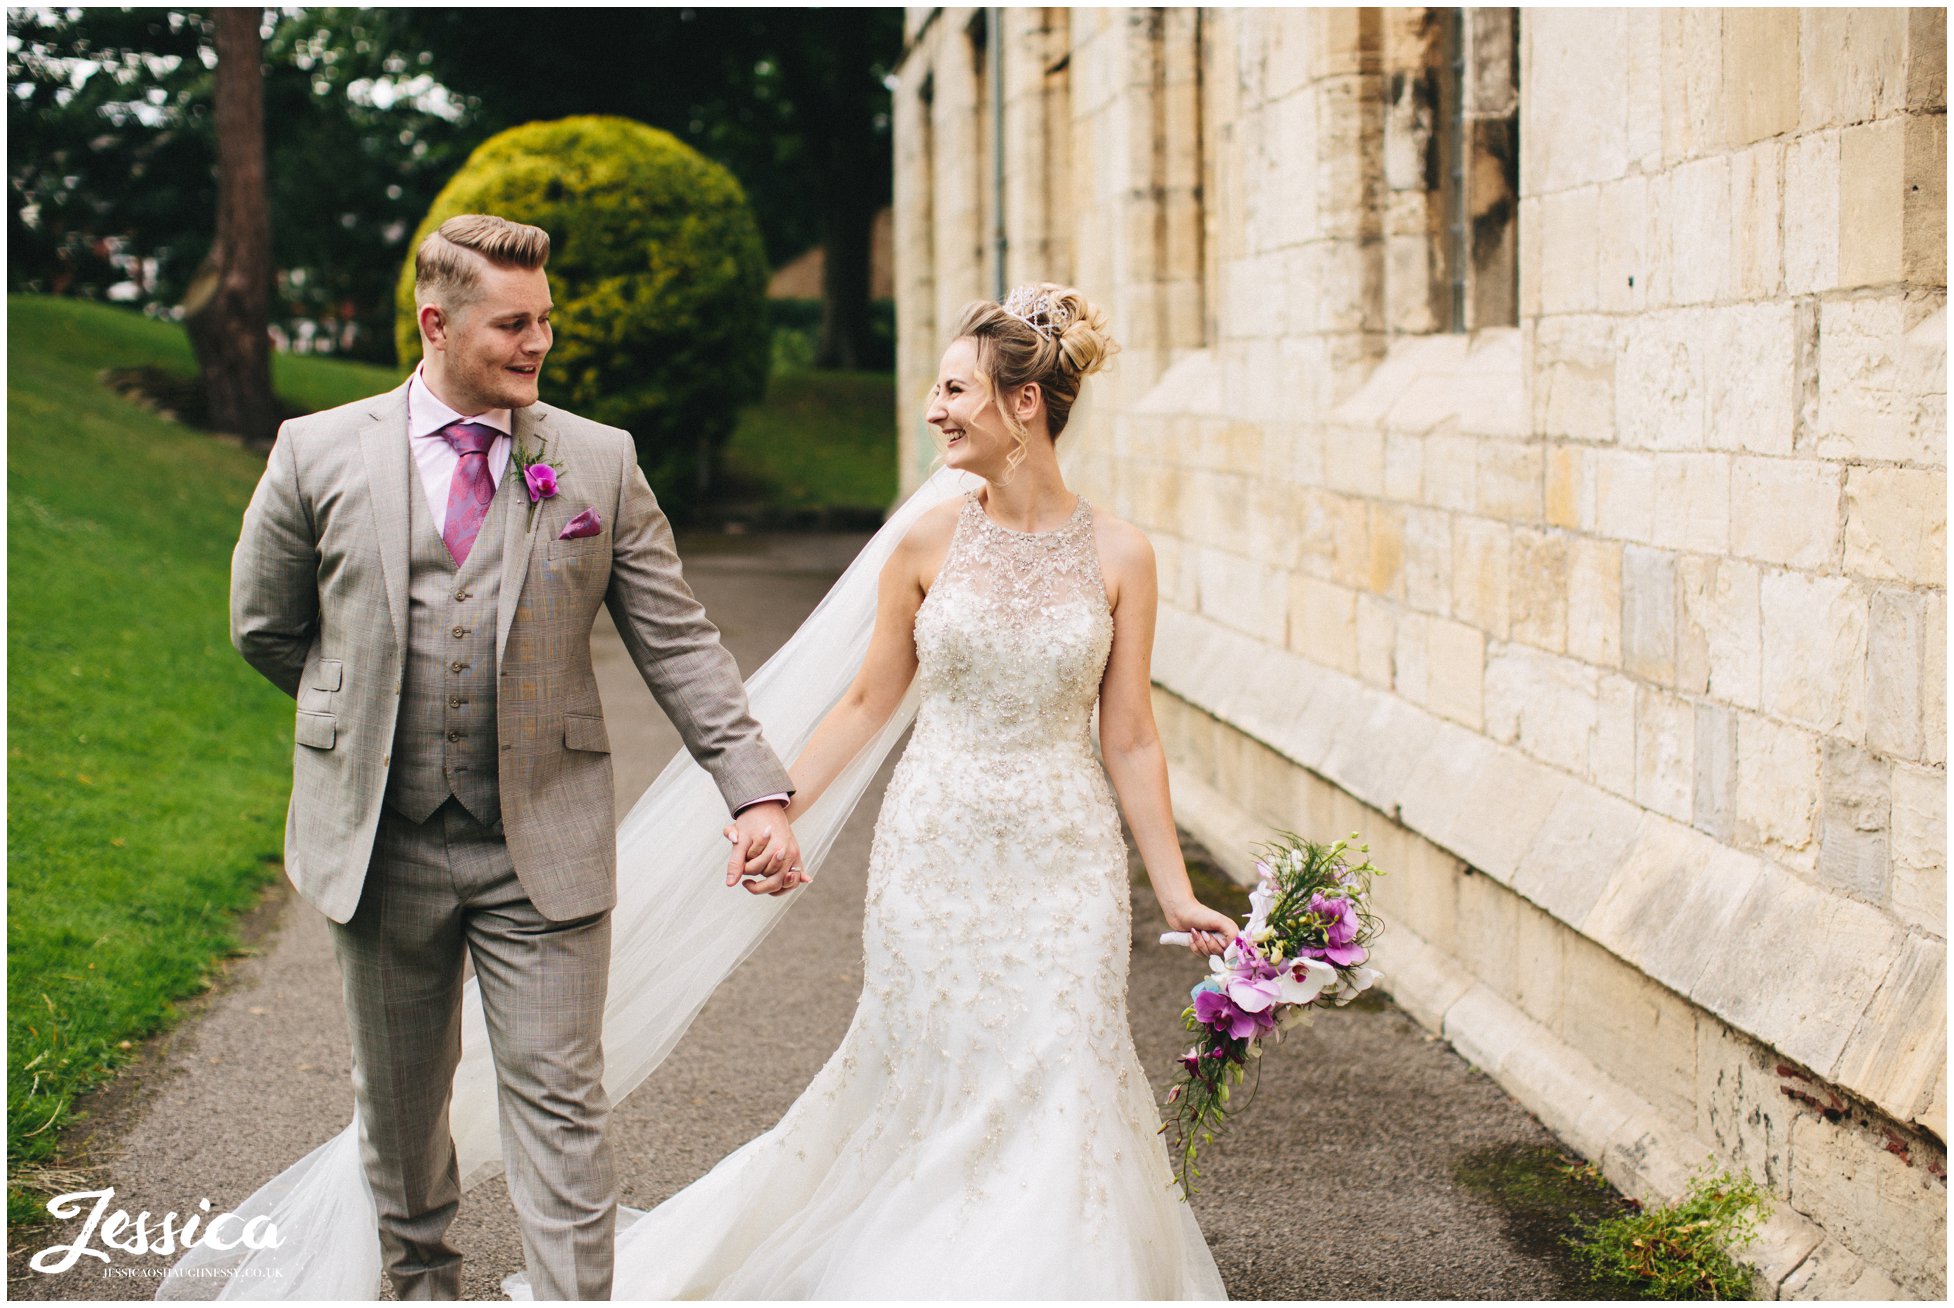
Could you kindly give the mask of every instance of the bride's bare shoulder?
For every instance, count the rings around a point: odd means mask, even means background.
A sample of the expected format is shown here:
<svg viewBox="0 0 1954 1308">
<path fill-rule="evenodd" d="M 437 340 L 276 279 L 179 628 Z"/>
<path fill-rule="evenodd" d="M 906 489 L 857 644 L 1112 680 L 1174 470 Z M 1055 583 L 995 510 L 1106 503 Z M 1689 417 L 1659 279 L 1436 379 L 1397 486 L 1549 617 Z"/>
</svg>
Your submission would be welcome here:
<svg viewBox="0 0 1954 1308">
<path fill-rule="evenodd" d="M 1144 580 L 1150 582 L 1154 578 L 1155 563 L 1153 547 L 1139 527 L 1095 507 L 1093 514 L 1094 541 L 1110 603 L 1117 608 L 1121 594 L 1134 582 Z"/>
<path fill-rule="evenodd" d="M 946 558 L 963 504 L 963 497 L 959 496 L 933 506 L 922 513 L 906 532 L 886 566 L 904 572 L 926 593 Z"/>
</svg>

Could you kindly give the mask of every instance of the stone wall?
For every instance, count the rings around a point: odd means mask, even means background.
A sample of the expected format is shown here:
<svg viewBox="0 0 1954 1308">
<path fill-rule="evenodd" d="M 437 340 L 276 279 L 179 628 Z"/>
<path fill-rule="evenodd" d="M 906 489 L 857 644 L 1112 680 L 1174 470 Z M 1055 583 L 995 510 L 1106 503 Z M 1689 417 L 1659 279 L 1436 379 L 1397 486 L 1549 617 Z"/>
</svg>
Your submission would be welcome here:
<svg viewBox="0 0 1954 1308">
<path fill-rule="evenodd" d="M 1063 449 L 1083 490 L 1149 532 L 1162 570 L 1156 694 L 1182 822 L 1225 857 L 1270 825 L 1372 837 L 1389 935 L 1380 957 L 1396 996 L 1635 1194 L 1670 1195 L 1706 1156 L 1749 1167 L 1782 1200 L 1758 1259 L 1771 1288 L 1793 1297 L 1945 1294 L 1945 11 L 1007 10 L 994 37 L 979 10 L 913 10 L 897 99 L 897 270 L 905 485 L 934 457 L 920 406 L 955 308 L 998 284 L 990 223 L 1002 204 L 1006 278 L 1073 281 L 1107 306 L 1127 350 L 1083 400 Z M 993 44 L 1003 60 L 1003 141 L 993 139 L 985 84 Z M 994 148 L 1003 149 L 1003 197 L 989 193 Z"/>
</svg>

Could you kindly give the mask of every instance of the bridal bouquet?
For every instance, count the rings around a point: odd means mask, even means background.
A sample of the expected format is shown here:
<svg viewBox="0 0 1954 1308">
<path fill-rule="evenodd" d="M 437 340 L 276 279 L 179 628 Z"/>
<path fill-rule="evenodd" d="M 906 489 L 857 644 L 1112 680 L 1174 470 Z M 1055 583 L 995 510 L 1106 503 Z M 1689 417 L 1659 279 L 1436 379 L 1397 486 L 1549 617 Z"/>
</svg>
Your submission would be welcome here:
<svg viewBox="0 0 1954 1308">
<path fill-rule="evenodd" d="M 1244 1083 L 1248 1064 L 1263 1054 L 1261 1041 L 1307 1021 L 1309 1007 L 1327 998 L 1341 1007 L 1370 986 L 1379 974 L 1366 965 L 1370 943 L 1382 928 L 1367 906 L 1371 877 L 1384 874 L 1368 861 L 1368 844 L 1357 845 L 1357 834 L 1326 847 L 1286 832 L 1258 848 L 1257 879 L 1246 924 L 1223 955 L 1209 959 L 1212 974 L 1195 987 L 1182 1019 L 1198 1039 L 1180 1059 L 1183 1073 L 1168 1095 L 1163 1131 L 1174 1131 L 1177 1174 L 1185 1195 L 1191 1195 L 1199 1143 L 1210 1143 L 1228 1113 L 1232 1086 Z M 1162 941 L 1184 943 L 1186 938 L 1169 934 Z"/>
</svg>

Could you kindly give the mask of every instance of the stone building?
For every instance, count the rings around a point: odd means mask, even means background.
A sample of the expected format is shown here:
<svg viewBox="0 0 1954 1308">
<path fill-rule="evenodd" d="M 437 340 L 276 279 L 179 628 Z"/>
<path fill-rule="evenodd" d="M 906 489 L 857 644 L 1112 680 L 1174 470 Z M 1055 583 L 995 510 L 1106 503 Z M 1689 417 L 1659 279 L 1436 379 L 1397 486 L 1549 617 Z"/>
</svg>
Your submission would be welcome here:
<svg viewBox="0 0 1954 1308">
<path fill-rule="evenodd" d="M 913 487 L 936 454 L 921 415 L 944 333 L 962 303 L 1029 278 L 1074 282 L 1107 307 L 1126 350 L 1083 402 L 1070 441 L 1080 488 L 1148 532 L 1158 553 L 1163 603 L 1154 668 L 1180 819 L 1222 857 L 1241 857 L 1245 831 L 1364 832 L 1373 843 L 1388 934 L 1379 955 L 1394 996 L 1636 1196 L 1669 1197 L 1707 1156 L 1750 1169 L 1780 1200 L 1754 1259 L 1782 1297 L 1945 1295 L 1945 946 L 1945 14 L 1943 10 L 911 9 L 896 95 L 896 281 L 904 484 Z"/>
</svg>

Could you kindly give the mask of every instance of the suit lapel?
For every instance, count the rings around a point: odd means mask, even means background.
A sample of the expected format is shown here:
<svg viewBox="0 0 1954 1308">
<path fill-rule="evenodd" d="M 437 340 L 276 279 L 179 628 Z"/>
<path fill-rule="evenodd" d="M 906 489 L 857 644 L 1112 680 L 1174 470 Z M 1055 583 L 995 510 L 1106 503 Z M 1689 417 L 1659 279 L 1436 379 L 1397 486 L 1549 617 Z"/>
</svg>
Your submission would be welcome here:
<svg viewBox="0 0 1954 1308">
<path fill-rule="evenodd" d="M 505 479 L 514 478 L 516 498 L 509 506 L 505 520 L 502 565 L 497 604 L 496 659 L 499 668 L 525 580 L 537 533 L 531 529 L 531 503 L 515 453 L 526 450 L 549 463 L 557 456 L 550 448 L 552 434 L 545 414 L 539 412 L 540 406 L 533 405 L 513 410 L 512 452 Z"/>
<path fill-rule="evenodd" d="M 409 445 L 407 409 L 407 386 L 403 386 L 376 398 L 358 437 L 367 472 L 389 611 L 398 649 L 406 649 L 408 624 L 409 546 L 409 488 L 415 482 Z"/>
</svg>

